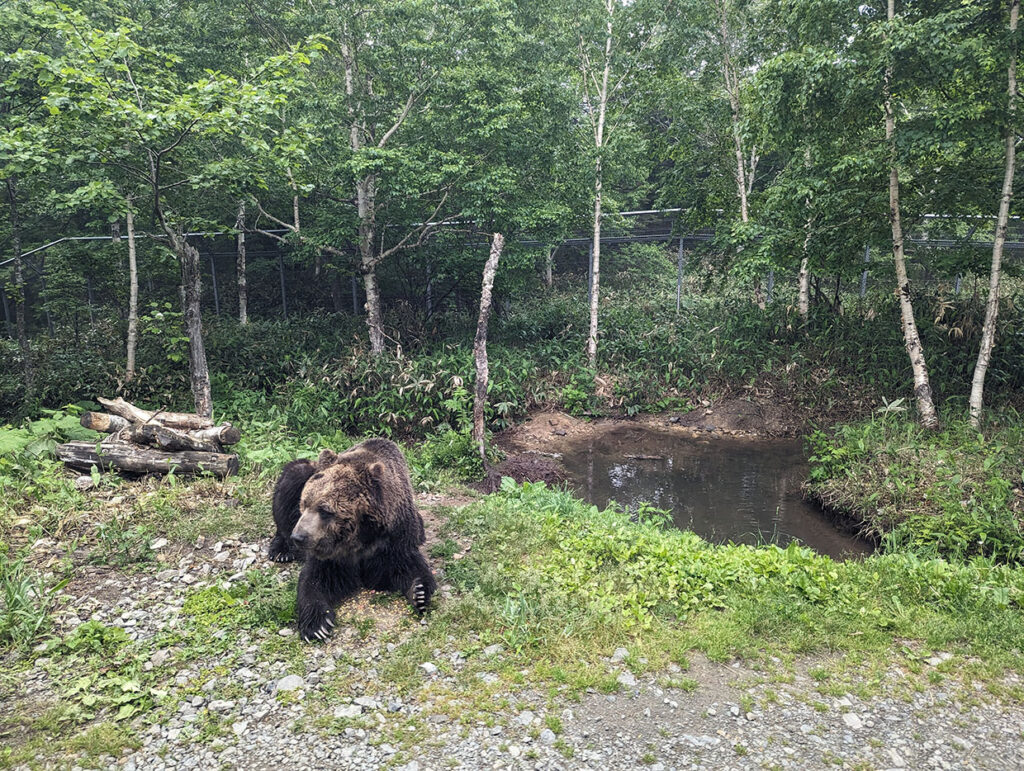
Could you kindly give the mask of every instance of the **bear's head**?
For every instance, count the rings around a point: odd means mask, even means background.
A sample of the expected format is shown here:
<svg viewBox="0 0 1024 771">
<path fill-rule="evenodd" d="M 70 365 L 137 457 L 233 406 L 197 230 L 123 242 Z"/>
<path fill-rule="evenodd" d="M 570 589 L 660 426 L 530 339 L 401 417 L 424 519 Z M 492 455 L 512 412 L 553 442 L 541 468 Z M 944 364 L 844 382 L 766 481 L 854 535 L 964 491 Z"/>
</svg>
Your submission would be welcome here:
<svg viewBox="0 0 1024 771">
<path fill-rule="evenodd" d="M 326 458 L 321 457 L 317 470 L 304 486 L 300 500 L 300 517 L 292 531 L 292 539 L 312 556 L 322 560 L 350 557 L 370 549 L 379 541 L 384 531 L 384 524 L 381 520 L 381 479 L 385 471 L 380 462 L 346 462 L 335 456 L 325 463 Z"/>
</svg>

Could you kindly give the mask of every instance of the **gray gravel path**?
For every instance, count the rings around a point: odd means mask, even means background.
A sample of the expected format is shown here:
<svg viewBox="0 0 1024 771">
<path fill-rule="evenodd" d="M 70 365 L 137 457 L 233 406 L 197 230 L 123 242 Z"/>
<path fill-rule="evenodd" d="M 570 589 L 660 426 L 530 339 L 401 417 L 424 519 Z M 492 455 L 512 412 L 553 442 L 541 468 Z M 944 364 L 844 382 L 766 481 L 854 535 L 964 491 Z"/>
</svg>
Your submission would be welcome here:
<svg viewBox="0 0 1024 771">
<path fill-rule="evenodd" d="M 434 769 L 652 769 L 996 769 L 1024 769 L 1024 706 L 1000 701 L 979 684 L 966 687 L 950 679 L 916 692 L 894 666 L 882 694 L 863 700 L 851 694 L 824 697 L 804 671 L 815 662 L 797 662 L 790 682 L 775 682 L 737 662 L 729 666 L 694 657 L 688 670 L 636 676 L 626 669 L 625 650 L 608 656 L 607 671 L 618 674 L 618 694 L 587 693 L 580 700 L 559 699 L 525 688 L 496 700 L 490 720 L 462 719 L 435 699 L 454 683 L 436 664 L 461 665 L 458 652 L 438 650 L 418 673 L 431 687 L 405 700 L 378 675 L 378 667 L 396 647 L 372 634 L 367 638 L 344 629 L 325 647 L 311 647 L 305 674 L 289 674 L 286 662 L 262 660 L 259 647 L 275 630 L 257 630 L 219 661 L 201 661 L 167 673 L 171 695 L 195 691 L 201 668 L 207 678 L 199 694 L 183 698 L 166 720 L 145 729 L 142 747 L 117 758 L 105 757 L 87 765 L 75 757 L 50 764 L 56 768 L 103 767 L 130 769 L 368 769 L 392 767 L 415 771 Z M 238 580 L 251 566 L 289 575 L 261 559 L 264 544 L 227 540 L 168 555 L 156 570 L 136 575 L 100 568 L 82 574 L 69 589 L 77 598 L 57 616 L 64 630 L 91 618 L 124 628 L 131 638 L 142 641 L 178 623 L 185 594 L 206 584 Z M 29 713 L 60 698 L 46 672 L 54 663 L 41 658 L 24 677 L 16 698 L 0 709 Z M 144 667 L 167 667 L 175 652 L 156 650 Z M 395 729 L 413 719 L 418 727 L 415 738 L 401 742 Z M 218 736 L 202 735 L 201 726 L 213 719 L 220 728 Z M 1021 678 L 1009 674 L 1002 684 L 1021 693 Z M 686 688 L 664 687 L 668 678 L 687 678 Z M 403 610 L 384 606 L 373 611 L 406 618 Z M 499 662 L 503 652 L 497 647 L 483 653 Z M 222 664 L 223 674 L 210 680 L 207 673 Z"/>
</svg>

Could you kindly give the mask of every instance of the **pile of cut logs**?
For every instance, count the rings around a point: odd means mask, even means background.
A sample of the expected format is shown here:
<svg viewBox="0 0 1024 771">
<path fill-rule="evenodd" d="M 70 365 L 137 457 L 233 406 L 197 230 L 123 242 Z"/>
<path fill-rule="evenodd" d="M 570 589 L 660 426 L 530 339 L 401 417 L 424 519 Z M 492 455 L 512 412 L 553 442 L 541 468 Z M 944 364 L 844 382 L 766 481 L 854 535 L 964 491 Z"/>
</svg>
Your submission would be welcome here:
<svg viewBox="0 0 1024 771">
<path fill-rule="evenodd" d="M 56 456 L 71 468 L 89 472 L 94 465 L 101 470 L 115 469 L 134 474 L 159 473 L 191 474 L 208 473 L 222 478 L 238 473 L 238 455 L 224 452 L 224 446 L 237 443 L 241 437 L 239 430 L 228 423 L 214 425 L 212 420 L 195 414 L 143 410 L 120 398 L 112 400 L 97 398 L 107 413 L 87 412 L 81 416 L 81 426 L 110 435 L 98 443 L 76 440 L 56 447 Z"/>
</svg>

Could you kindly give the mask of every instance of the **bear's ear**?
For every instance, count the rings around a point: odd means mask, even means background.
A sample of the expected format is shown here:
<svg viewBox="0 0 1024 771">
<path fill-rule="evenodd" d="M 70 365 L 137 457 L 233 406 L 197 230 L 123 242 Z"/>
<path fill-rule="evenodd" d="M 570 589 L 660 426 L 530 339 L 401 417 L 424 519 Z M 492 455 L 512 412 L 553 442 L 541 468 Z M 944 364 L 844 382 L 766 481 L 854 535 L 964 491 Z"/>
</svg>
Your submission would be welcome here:
<svg viewBox="0 0 1024 771">
<path fill-rule="evenodd" d="M 318 468 L 322 470 L 331 465 L 337 461 L 338 455 L 329 449 L 323 449 L 318 457 L 317 464 Z"/>
<path fill-rule="evenodd" d="M 364 467 L 363 474 L 365 479 L 375 488 L 379 488 L 386 472 L 384 464 L 380 462 L 371 462 Z"/>
</svg>

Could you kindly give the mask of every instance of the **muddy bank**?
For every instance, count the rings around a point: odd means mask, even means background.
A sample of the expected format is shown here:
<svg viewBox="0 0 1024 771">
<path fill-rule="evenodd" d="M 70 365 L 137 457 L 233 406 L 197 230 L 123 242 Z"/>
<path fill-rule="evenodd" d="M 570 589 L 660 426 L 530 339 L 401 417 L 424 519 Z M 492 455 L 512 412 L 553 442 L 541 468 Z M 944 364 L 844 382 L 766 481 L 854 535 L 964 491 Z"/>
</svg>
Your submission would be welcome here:
<svg viewBox="0 0 1024 771">
<path fill-rule="evenodd" d="M 498 446 L 508 454 L 526 453 L 543 457 L 546 445 L 553 441 L 602 433 L 612 426 L 644 426 L 661 429 L 677 435 L 691 437 L 713 435 L 756 438 L 797 438 L 809 429 L 808 416 L 796 406 L 774 398 L 752 396 L 748 398 L 728 398 L 717 401 L 704 401 L 694 410 L 639 415 L 634 418 L 613 417 L 579 418 L 557 410 L 548 410 L 534 413 L 524 421 L 496 437 Z"/>
</svg>

